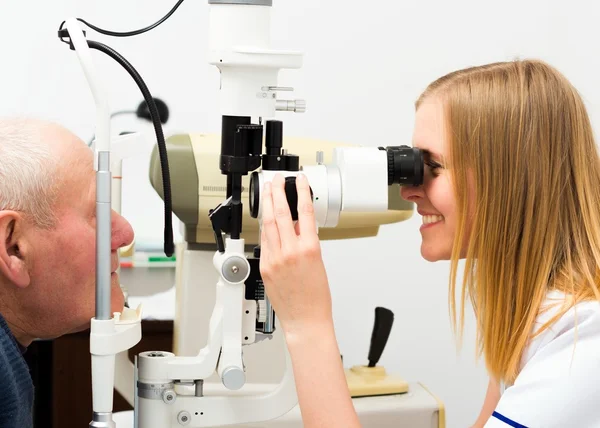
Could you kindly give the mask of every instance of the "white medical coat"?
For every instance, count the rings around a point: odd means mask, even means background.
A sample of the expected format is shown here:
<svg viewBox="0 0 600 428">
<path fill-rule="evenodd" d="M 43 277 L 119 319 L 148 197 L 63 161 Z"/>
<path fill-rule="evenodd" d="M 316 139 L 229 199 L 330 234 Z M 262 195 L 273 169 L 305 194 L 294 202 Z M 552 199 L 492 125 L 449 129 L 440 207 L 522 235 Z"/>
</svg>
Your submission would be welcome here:
<svg viewBox="0 0 600 428">
<path fill-rule="evenodd" d="M 532 340 L 527 346 L 521 360 L 521 370 L 513 385 L 505 389 L 494 413 L 485 426 L 487 428 L 525 427 L 530 428 L 600 428 L 600 302 L 581 302 L 573 307 L 554 324 L 543 333 Z M 551 291 L 543 306 L 562 304 L 564 297 L 562 293 Z M 553 316 L 559 308 L 555 307 L 538 316 L 534 330 L 536 330 Z"/>
</svg>

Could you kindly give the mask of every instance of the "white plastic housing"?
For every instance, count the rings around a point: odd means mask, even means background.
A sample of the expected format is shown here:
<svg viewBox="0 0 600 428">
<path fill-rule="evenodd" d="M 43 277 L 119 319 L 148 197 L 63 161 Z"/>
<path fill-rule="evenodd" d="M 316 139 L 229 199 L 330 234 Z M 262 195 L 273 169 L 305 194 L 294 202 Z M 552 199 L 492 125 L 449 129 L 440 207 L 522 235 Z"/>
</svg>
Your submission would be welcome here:
<svg viewBox="0 0 600 428">
<path fill-rule="evenodd" d="M 316 223 L 319 228 L 330 227 L 335 227 L 339 220 L 341 212 L 383 212 L 388 210 L 388 168 L 386 151 L 375 148 L 357 147 L 350 148 L 337 148 L 333 150 L 332 163 L 327 165 L 314 165 L 303 167 L 301 172 L 289 171 L 260 171 L 259 176 L 259 187 L 261 195 L 265 183 L 272 181 L 276 174 L 281 174 L 285 177 L 296 176 L 300 173 L 306 175 L 312 189 Z M 260 197 L 258 218 L 262 219 L 263 208 L 262 203 L 262 197 Z"/>
<path fill-rule="evenodd" d="M 293 171 L 272 171 L 268 170 L 262 171 L 259 175 L 259 186 L 262 196 L 262 190 L 266 182 L 272 182 L 275 175 L 280 174 L 286 177 L 294 177 L 301 173 L 306 176 L 310 184 L 313 194 L 313 202 L 315 210 L 315 218 L 317 227 L 335 227 L 339 219 L 342 204 L 341 179 L 339 171 L 336 166 L 314 165 L 306 167 L 301 171 L 297 172 Z M 259 205 L 258 218 L 262 220 L 263 206 L 261 196 Z"/>
<path fill-rule="evenodd" d="M 177 421 L 177 415 L 184 410 L 190 414 L 191 420 L 187 427 L 213 427 L 240 424 L 247 424 L 272 420 L 286 414 L 297 405 L 297 398 L 290 354 L 285 347 L 286 366 L 287 369 L 280 383 L 270 391 L 258 394 L 254 391 L 249 391 L 251 395 L 242 395 L 246 392 L 242 389 L 239 395 L 222 395 L 198 397 L 186 395 L 178 395 L 172 404 L 167 404 L 159 399 L 149 399 L 139 398 L 138 424 L 140 428 L 154 427 L 169 428 L 181 427 Z M 139 361 L 140 381 L 155 384 L 165 383 L 167 379 L 160 374 L 170 373 L 170 366 L 186 358 L 176 357 L 168 352 L 161 358 L 148 359 L 142 356 Z M 180 377 L 169 375 L 168 379 L 195 379 L 193 377 Z"/>
<path fill-rule="evenodd" d="M 111 198 L 111 206 L 114 211 L 121 214 L 122 202 L 122 165 L 124 159 L 138 155 L 142 152 L 142 134 L 138 133 L 131 133 L 117 136 L 113 138 L 111 145 L 111 169 L 112 175 Z M 135 401 L 135 397 L 134 384 L 132 380 L 134 377 L 134 365 L 129 359 L 127 350 L 116 354 L 114 362 L 114 387 L 129 404 L 133 406 Z M 127 298 L 127 288 L 121 283 L 121 289 Z M 116 273 L 120 273 L 120 268 L 118 268 Z"/>
<path fill-rule="evenodd" d="M 244 372 L 242 357 L 242 348 L 243 336 L 242 338 L 244 293 L 245 289 L 244 284 L 250 273 L 250 268 L 244 252 L 244 240 L 234 240 L 226 238 L 226 250 L 224 254 L 217 252 L 214 258 L 214 265 L 219 273 L 224 269 L 224 263 L 233 256 L 238 260 L 237 265 L 243 260 L 243 266 L 239 266 L 240 269 L 244 268 L 247 272 L 245 276 L 234 282 L 229 282 L 222 275 L 217 284 L 217 298 L 223 302 L 225 315 L 222 322 L 223 334 L 222 347 L 217 369 L 220 378 L 223 379 L 225 370 L 234 368 Z"/>
<path fill-rule="evenodd" d="M 248 275 L 240 275 L 234 282 L 228 282 L 222 274 L 217 284 L 216 300 L 209 324 L 209 335 L 206 346 L 201 349 L 197 356 L 191 357 L 176 356 L 172 353 L 163 352 L 160 357 L 152 357 L 150 353 L 141 353 L 138 360 L 138 380 L 145 384 L 152 385 L 163 384 L 178 380 L 188 380 L 209 379 L 216 371 L 221 379 L 226 368 L 238 368 L 244 371 L 244 364 L 242 360 L 242 334 L 244 322 L 244 282 Z M 290 356 L 284 346 L 286 357 L 286 370 L 280 383 L 272 392 L 250 396 L 232 396 L 199 397 L 178 395 L 171 404 L 167 404 L 160 399 L 148 399 L 141 396 L 138 401 L 138 419 L 140 428 L 145 428 L 154 426 L 173 427 L 177 426 L 177 415 L 183 410 L 191 415 L 190 427 L 211 427 L 253 422 L 275 419 L 291 410 L 297 403 L 297 398 Z M 213 264 L 217 271 L 222 272 L 222 268 L 228 266 L 227 258 L 244 258 L 244 240 L 233 240 L 228 238 L 225 243 L 225 253 L 214 253 Z M 236 264 L 241 270 L 242 266 L 236 259 Z M 245 392 L 242 386 L 240 393 Z"/>
<path fill-rule="evenodd" d="M 115 355 L 132 348 L 141 340 L 141 323 L 142 315 L 140 306 L 136 311 L 125 307 L 122 314 L 116 313 L 113 319 L 107 320 L 91 319 L 90 350 L 92 358 L 92 372 L 93 406 L 94 412 L 103 412 L 112 413 L 113 407 L 115 359 Z"/>
<path fill-rule="evenodd" d="M 86 40 L 83 35 L 82 29 L 76 18 L 69 18 L 65 24 L 74 47 L 83 71 L 86 77 L 96 105 L 96 128 L 95 133 L 96 137 L 95 150 L 95 168 L 98 169 L 97 160 L 97 152 L 110 151 L 110 115 L 109 104 L 106 96 L 107 92 L 100 83 L 92 56 Z"/>
<path fill-rule="evenodd" d="M 342 184 L 342 210 L 349 212 L 374 212 L 388 210 L 388 167 L 386 151 L 371 147 L 356 147 L 354 148 L 335 148 L 333 155 L 333 164 L 339 168 Z"/>
<path fill-rule="evenodd" d="M 272 50 L 270 46 L 271 15 L 271 7 L 267 6 L 226 4 L 210 4 L 209 21 L 209 63 L 219 68 L 221 81 L 220 90 L 221 101 L 220 108 L 222 115 L 259 117 L 275 117 L 279 69 L 296 69 L 302 67 L 302 54 L 297 52 Z"/>
</svg>

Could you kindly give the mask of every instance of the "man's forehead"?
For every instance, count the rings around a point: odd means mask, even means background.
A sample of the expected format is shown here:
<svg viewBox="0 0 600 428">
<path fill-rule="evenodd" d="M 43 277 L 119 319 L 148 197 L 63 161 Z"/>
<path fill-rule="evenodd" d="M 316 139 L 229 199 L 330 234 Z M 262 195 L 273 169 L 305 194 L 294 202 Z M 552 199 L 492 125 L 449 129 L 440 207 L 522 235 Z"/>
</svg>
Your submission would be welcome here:
<svg viewBox="0 0 600 428">
<path fill-rule="evenodd" d="M 71 132 L 66 129 L 59 126 L 55 126 L 45 135 L 48 142 L 57 156 L 59 164 L 58 171 L 63 187 L 63 192 L 80 194 L 88 193 L 88 189 L 95 178 L 93 163 L 93 152 L 84 142 Z"/>
</svg>

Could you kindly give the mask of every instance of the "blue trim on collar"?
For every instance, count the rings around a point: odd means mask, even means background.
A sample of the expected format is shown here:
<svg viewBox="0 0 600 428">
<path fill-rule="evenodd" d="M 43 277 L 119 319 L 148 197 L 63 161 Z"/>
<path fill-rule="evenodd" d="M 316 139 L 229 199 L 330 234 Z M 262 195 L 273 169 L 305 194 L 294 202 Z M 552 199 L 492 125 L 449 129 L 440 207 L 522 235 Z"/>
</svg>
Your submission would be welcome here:
<svg viewBox="0 0 600 428">
<path fill-rule="evenodd" d="M 517 428 L 527 428 L 526 426 L 518 423 L 514 421 L 495 411 L 494 411 L 492 415 L 492 417 L 494 417 L 512 427 Z"/>
</svg>

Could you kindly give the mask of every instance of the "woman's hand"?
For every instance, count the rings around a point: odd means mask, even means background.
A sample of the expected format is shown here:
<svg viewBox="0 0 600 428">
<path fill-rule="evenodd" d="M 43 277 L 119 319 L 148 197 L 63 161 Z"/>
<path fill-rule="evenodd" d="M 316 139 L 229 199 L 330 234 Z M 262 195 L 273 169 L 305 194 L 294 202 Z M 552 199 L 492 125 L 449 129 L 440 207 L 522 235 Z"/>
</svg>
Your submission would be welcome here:
<svg viewBox="0 0 600 428">
<path fill-rule="evenodd" d="M 265 183 L 262 199 L 262 222 L 260 268 L 266 292 L 285 332 L 289 333 L 327 323 L 332 324 L 331 297 L 326 273 L 321 255 L 320 242 L 318 238 L 313 204 L 308 181 L 301 173 L 296 179 L 298 198 L 298 222 L 294 224 L 285 193 L 285 179 L 278 173 L 271 184 Z"/>
<path fill-rule="evenodd" d="M 301 174 L 296 179 L 298 198 L 298 222 L 294 225 L 284 189 L 285 181 L 282 175 L 276 175 L 272 184 L 266 183 L 263 191 L 260 269 L 266 291 L 284 331 L 292 362 L 299 405 L 301 411 L 303 426 L 307 428 L 328 428 L 332 427 L 359 428 L 360 424 L 351 399 L 342 365 L 333 325 L 331 297 L 317 234 L 313 205 L 308 180 Z"/>
</svg>

